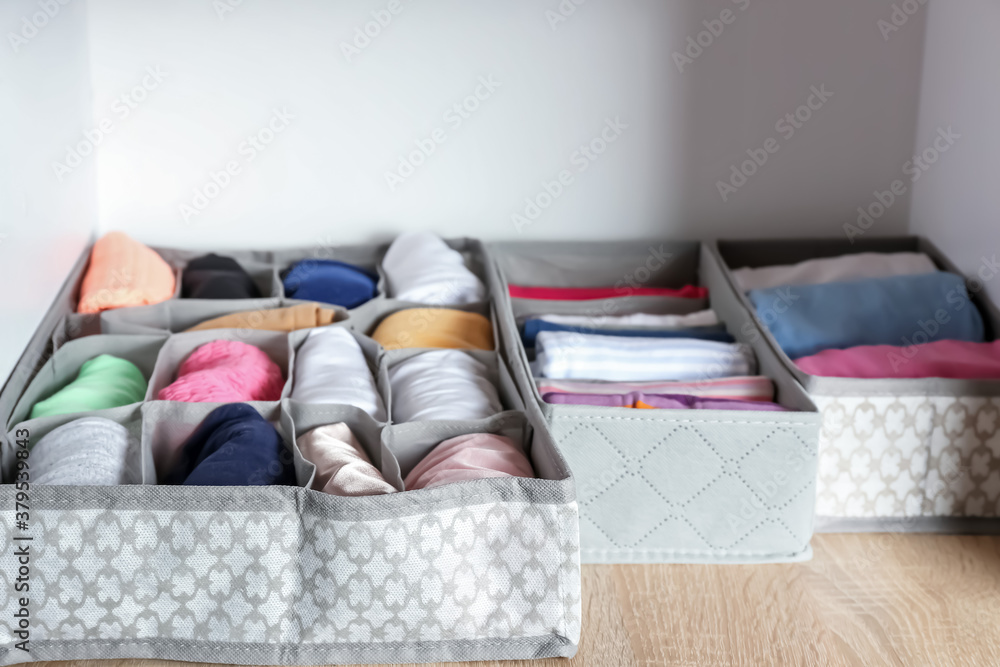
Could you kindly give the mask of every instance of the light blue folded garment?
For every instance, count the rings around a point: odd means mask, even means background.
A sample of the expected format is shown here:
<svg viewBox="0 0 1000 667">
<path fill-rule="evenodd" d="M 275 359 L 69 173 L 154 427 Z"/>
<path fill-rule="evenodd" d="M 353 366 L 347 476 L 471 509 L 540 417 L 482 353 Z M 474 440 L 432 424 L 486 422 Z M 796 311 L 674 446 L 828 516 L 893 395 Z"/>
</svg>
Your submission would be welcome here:
<svg viewBox="0 0 1000 667">
<path fill-rule="evenodd" d="M 975 342 L 984 341 L 984 324 L 980 313 L 969 297 L 962 277 L 946 272 L 811 285 L 789 286 L 750 291 L 748 295 L 761 321 L 766 324 L 785 353 L 793 359 L 818 353 L 828 349 L 842 349 L 863 345 L 885 345 L 906 346 L 947 339 Z"/>
</svg>

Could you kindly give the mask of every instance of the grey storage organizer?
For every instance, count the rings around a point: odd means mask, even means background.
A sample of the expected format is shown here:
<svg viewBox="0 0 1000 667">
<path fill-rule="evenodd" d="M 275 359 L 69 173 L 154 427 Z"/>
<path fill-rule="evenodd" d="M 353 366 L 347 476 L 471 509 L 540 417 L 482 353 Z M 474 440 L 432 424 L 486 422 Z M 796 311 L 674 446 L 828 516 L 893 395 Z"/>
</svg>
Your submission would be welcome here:
<svg viewBox="0 0 1000 667">
<path fill-rule="evenodd" d="M 1000 380 L 922 379 L 856 379 L 812 376 L 798 369 L 754 313 L 769 346 L 788 370 L 806 389 L 822 413 L 816 507 L 818 530 L 830 532 L 850 531 L 997 532 L 1000 525 Z M 921 237 L 888 238 L 826 239 L 751 241 L 719 241 L 714 251 L 727 268 L 727 277 L 733 290 L 740 291 L 729 269 L 793 264 L 810 259 L 864 252 L 922 252 L 930 256 L 941 270 L 961 273 L 933 244 Z M 983 317 L 990 340 L 1000 331 L 1000 312 L 983 296 L 981 283 L 969 291 Z M 746 308 L 753 309 L 745 294 L 739 294 Z"/>
<path fill-rule="evenodd" d="M 575 655 L 581 625 L 578 517 L 572 478 L 536 406 L 522 402 L 504 356 L 497 351 L 476 353 L 493 364 L 505 412 L 477 421 L 398 423 L 377 420 L 353 406 L 303 404 L 289 397 L 297 350 L 309 332 L 276 333 L 233 329 L 177 334 L 197 321 L 227 313 L 286 305 L 276 273 L 297 258 L 316 255 L 311 249 L 233 254 L 242 262 L 257 263 L 259 282 L 273 286 L 269 299 L 215 302 L 174 299 L 163 304 L 108 312 L 97 318 L 72 314 L 84 261 L 83 257 L 0 395 L 0 415 L 4 421 L 2 506 L 4 539 L 0 559 L 0 614 L 0 663 L 97 658 L 146 658 L 245 664 L 314 664 L 526 659 Z M 200 487 L 156 486 L 157 470 L 168 466 L 178 447 L 216 405 L 153 400 L 159 387 L 169 381 L 183 357 L 198 344 L 212 338 L 240 339 L 260 346 L 283 368 L 288 380 L 280 401 L 250 403 L 283 435 L 298 487 Z M 16 530 L 13 476 L 20 444 L 32 445 L 52 428 L 82 415 L 26 420 L 30 406 L 73 378 L 83 361 L 104 351 L 132 359 L 152 382 L 145 402 L 93 413 L 123 424 L 140 440 L 134 484 L 115 487 L 31 487 L 29 530 Z M 525 444 L 538 478 L 485 479 L 416 491 L 403 491 L 403 478 L 416 461 L 445 438 L 476 432 L 503 433 Z M 356 498 L 331 496 L 310 489 L 316 467 L 300 455 L 295 438 L 313 427 L 345 421 L 397 494 Z M 391 300 L 383 291 L 375 300 L 351 311 L 331 327 L 346 327 L 361 343 L 385 403 L 392 404 L 385 368 L 391 355 L 366 336 L 385 314 L 416 305 Z M 18 596 L 12 593 L 19 568 L 15 537 L 31 536 L 29 652 L 16 649 Z M 324 249 L 322 256 L 376 265 L 387 246 Z M 489 262 L 477 241 L 450 241 L 490 286 Z M 160 250 L 180 271 L 191 252 Z M 490 315 L 490 302 L 466 306 Z"/>
<path fill-rule="evenodd" d="M 671 562 L 740 563 L 779 562 L 809 559 L 813 526 L 818 418 L 815 407 L 757 333 L 750 316 L 729 286 L 716 259 L 697 242 L 518 242 L 490 244 L 502 289 L 499 319 L 508 360 L 526 403 L 539 406 L 555 440 L 574 472 L 580 508 L 582 560 L 589 563 Z M 591 301 L 541 301 L 509 298 L 507 283 L 525 286 L 588 287 L 668 287 L 699 283 L 709 288 L 710 304 L 735 338 L 753 346 L 761 373 L 775 380 L 777 400 L 796 412 L 635 410 L 622 408 L 554 405 L 543 403 L 531 374 L 516 319 L 524 315 L 554 313 L 598 316 L 639 312 L 684 314 L 708 307 L 704 300 L 633 296 Z"/>
</svg>

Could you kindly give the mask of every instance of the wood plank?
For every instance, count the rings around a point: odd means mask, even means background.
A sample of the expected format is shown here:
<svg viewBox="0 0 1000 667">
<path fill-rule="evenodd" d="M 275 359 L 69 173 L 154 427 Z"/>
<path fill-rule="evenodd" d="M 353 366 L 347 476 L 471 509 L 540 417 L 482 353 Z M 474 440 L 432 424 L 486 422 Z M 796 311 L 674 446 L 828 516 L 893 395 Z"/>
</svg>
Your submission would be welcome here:
<svg viewBox="0 0 1000 667">
<path fill-rule="evenodd" d="M 1000 537 L 899 534 L 823 534 L 813 538 L 814 559 L 808 563 L 752 566 L 658 565 L 584 566 L 584 631 L 579 654 L 572 660 L 468 663 L 481 667 L 635 667 L 649 665 L 920 665 L 959 666 L 1000 664 Z M 43 663 L 55 667 L 178 667 L 192 664 L 144 660 Z"/>
</svg>

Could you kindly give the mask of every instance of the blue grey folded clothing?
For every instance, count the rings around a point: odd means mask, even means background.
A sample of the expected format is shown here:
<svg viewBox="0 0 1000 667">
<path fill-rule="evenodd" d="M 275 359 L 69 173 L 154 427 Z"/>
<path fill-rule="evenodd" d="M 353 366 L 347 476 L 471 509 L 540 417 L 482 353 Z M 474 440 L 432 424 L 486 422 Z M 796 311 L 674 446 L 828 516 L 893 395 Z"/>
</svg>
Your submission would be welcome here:
<svg viewBox="0 0 1000 667">
<path fill-rule="evenodd" d="M 141 483 L 141 475 L 137 465 L 138 442 L 124 426 L 108 419 L 95 417 L 84 417 L 59 426 L 45 435 L 34 445 L 28 458 L 31 474 L 31 483 L 38 485 L 97 486 L 108 486 Z"/>
<path fill-rule="evenodd" d="M 841 349 L 865 345 L 887 345 L 906 346 L 946 339 L 982 343 L 985 334 L 982 316 L 969 297 L 962 277 L 946 272 L 934 273 L 812 285 L 790 286 L 749 291 L 748 295 L 760 319 L 769 329 L 785 353 L 793 359 L 818 353 L 828 349 Z"/>
</svg>

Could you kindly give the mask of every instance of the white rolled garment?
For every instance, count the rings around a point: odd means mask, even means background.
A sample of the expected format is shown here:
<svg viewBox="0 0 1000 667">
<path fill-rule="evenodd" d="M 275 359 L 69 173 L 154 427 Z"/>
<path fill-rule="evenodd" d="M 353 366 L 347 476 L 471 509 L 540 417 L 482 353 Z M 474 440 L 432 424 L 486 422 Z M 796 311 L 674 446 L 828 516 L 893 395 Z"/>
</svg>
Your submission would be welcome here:
<svg viewBox="0 0 1000 667">
<path fill-rule="evenodd" d="M 540 332 L 536 340 L 536 358 L 532 365 L 533 374 L 537 377 L 556 379 L 583 379 L 628 382 L 667 380 L 687 381 L 735 376 L 746 376 L 755 374 L 756 363 L 752 351 L 745 345 L 737 343 L 725 343 L 687 338 L 633 338 L 569 332 Z"/>
<path fill-rule="evenodd" d="M 637 313 L 621 315 L 561 315 L 555 314 L 534 316 L 538 319 L 555 324 L 589 327 L 595 329 L 658 328 L 666 329 L 711 326 L 719 324 L 719 320 L 714 311 L 709 309 L 683 315 Z"/>
<path fill-rule="evenodd" d="M 463 257 L 460 253 L 452 249 L 439 237 L 429 232 L 410 232 L 399 235 L 389 248 L 382 261 L 382 267 L 386 275 L 390 297 L 411 302 L 441 306 L 466 304 L 486 300 L 486 290 L 480 279 L 466 267 Z"/>
<path fill-rule="evenodd" d="M 373 465 L 362 447 L 346 423 L 337 423 L 315 428 L 297 438 L 297 444 L 304 458 L 316 465 L 316 472 L 312 488 L 333 495 L 357 497 L 392 493 L 397 490 L 385 480 L 379 470 Z"/>
<path fill-rule="evenodd" d="M 933 261 L 926 254 L 905 252 L 893 253 L 881 253 L 867 252 L 834 257 L 808 260 L 794 265 L 782 265 L 754 268 L 742 268 L 733 271 L 733 275 L 742 292 L 784 286 L 825 284 L 825 283 L 930 273 L 938 271 Z"/>
<path fill-rule="evenodd" d="M 54 429 L 39 440 L 31 450 L 28 458 L 32 484 L 41 485 L 108 486 L 141 483 L 141 472 L 139 462 L 139 443 L 124 426 L 108 419 L 93 417 L 84 417 L 67 423 Z"/>
<path fill-rule="evenodd" d="M 438 420 L 473 420 L 485 418 L 503 411 L 497 390 L 490 378 L 489 370 L 485 364 L 464 352 L 456 350 L 436 350 L 411 357 L 396 364 L 388 371 L 392 394 L 391 404 L 393 421 L 398 423 L 415 421 Z"/>
<path fill-rule="evenodd" d="M 385 407 L 360 345 L 348 330 L 340 327 L 314 328 L 295 354 L 294 365 L 294 380 L 290 398 L 307 404 L 330 404 L 355 406 L 363 410 L 377 420 L 382 421 L 386 419 Z"/>
</svg>

